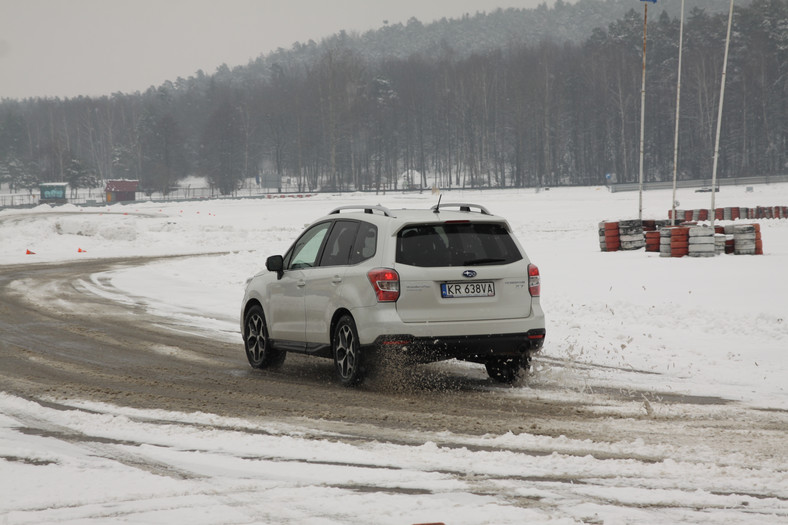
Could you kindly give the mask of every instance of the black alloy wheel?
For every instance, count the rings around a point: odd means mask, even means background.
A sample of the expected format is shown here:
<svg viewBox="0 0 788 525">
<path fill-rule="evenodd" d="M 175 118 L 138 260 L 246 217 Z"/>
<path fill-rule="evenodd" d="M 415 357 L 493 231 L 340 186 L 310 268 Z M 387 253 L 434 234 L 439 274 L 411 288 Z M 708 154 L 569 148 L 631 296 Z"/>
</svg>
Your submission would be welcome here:
<svg viewBox="0 0 788 525">
<path fill-rule="evenodd" d="M 350 315 L 344 315 L 338 321 L 335 328 L 332 342 L 332 346 L 335 365 L 338 376 L 342 384 L 346 386 L 354 386 L 360 384 L 364 378 L 363 358 L 358 338 L 358 335 L 354 320 Z"/>
<path fill-rule="evenodd" d="M 263 310 L 261 306 L 255 304 L 248 311 L 245 317 L 244 324 L 244 343 L 246 355 L 249 362 L 253 368 L 262 369 L 279 366 L 284 362 L 287 352 L 276 350 L 269 344 L 268 333 Z"/>
</svg>

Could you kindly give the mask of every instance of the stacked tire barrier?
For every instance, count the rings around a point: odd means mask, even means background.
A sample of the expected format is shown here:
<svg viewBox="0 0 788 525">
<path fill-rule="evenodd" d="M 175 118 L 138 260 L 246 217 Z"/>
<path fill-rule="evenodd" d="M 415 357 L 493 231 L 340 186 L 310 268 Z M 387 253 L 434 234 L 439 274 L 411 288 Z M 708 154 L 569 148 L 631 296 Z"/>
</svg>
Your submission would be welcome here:
<svg viewBox="0 0 788 525">
<path fill-rule="evenodd" d="M 718 255 L 726 253 L 726 235 L 723 233 L 715 233 L 714 236 L 715 253 Z"/>
<path fill-rule="evenodd" d="M 725 227 L 726 234 L 732 234 L 733 240 L 733 253 L 737 255 L 763 255 L 763 248 L 759 224 L 736 224 Z M 727 245 L 726 252 L 728 252 Z"/>
<path fill-rule="evenodd" d="M 672 229 L 670 239 L 671 257 L 682 257 L 688 255 L 689 251 L 689 226 L 680 227 L 682 226 Z"/>
<path fill-rule="evenodd" d="M 660 246 L 659 250 L 660 254 L 660 257 L 671 257 L 671 235 L 672 231 L 676 227 L 664 227 L 659 230 L 660 238 Z"/>
<path fill-rule="evenodd" d="M 673 226 L 671 227 L 664 227 L 659 230 L 660 236 L 660 257 L 682 257 L 689 254 L 689 232 L 690 228 L 686 226 Z"/>
<path fill-rule="evenodd" d="M 708 210 L 703 210 L 698 209 L 694 210 L 684 210 L 676 209 L 676 218 L 677 222 L 691 222 L 701 220 L 707 220 L 708 216 Z M 669 219 L 672 219 L 672 210 L 668 210 L 668 215 Z M 702 210 L 704 215 L 705 219 L 700 219 Z"/>
<path fill-rule="evenodd" d="M 660 229 L 669 225 L 670 221 L 666 220 L 653 220 L 643 219 L 642 224 L 645 237 L 645 243 L 646 251 L 653 252 L 660 252 Z"/>
<path fill-rule="evenodd" d="M 620 246 L 621 250 L 635 250 L 645 247 L 645 242 L 644 233 L 641 219 L 634 219 L 630 220 L 619 220 L 619 230 Z"/>
<path fill-rule="evenodd" d="M 734 254 L 764 254 L 759 224 L 735 224 L 711 227 L 698 225 L 694 221 L 676 226 L 669 226 L 667 221 L 620 220 L 599 222 L 599 232 L 600 250 L 605 251 L 636 250 L 645 246 L 646 252 L 659 252 L 660 257 L 712 257 L 723 253 Z"/>
<path fill-rule="evenodd" d="M 715 226 L 715 234 L 723 238 L 723 253 L 728 254 L 734 254 L 734 248 L 733 225 L 729 225 L 727 226 Z"/>
<path fill-rule="evenodd" d="M 715 236 L 715 232 L 712 228 L 701 226 L 694 226 L 689 228 L 688 243 L 688 255 L 694 257 L 712 257 L 716 255 Z"/>
<path fill-rule="evenodd" d="M 620 247 L 619 223 L 614 221 L 603 221 L 599 223 L 599 242 L 601 251 L 618 251 Z"/>
<path fill-rule="evenodd" d="M 660 242 L 661 236 L 660 231 L 654 230 L 656 231 L 645 231 L 645 248 L 647 252 L 660 252 Z"/>
<path fill-rule="evenodd" d="M 738 219 L 777 219 L 788 218 L 788 206 L 758 206 L 754 208 L 740 207 L 735 207 L 715 208 L 713 217 L 717 220 L 727 220 L 734 221 Z M 711 220 L 712 210 L 705 209 L 683 210 L 676 209 L 676 219 L 681 222 L 688 221 L 702 221 Z M 673 218 L 672 210 L 668 210 L 668 214 L 669 220 Z"/>
<path fill-rule="evenodd" d="M 741 218 L 740 207 L 724 207 L 723 210 L 723 215 L 722 220 L 732 221 Z"/>
</svg>

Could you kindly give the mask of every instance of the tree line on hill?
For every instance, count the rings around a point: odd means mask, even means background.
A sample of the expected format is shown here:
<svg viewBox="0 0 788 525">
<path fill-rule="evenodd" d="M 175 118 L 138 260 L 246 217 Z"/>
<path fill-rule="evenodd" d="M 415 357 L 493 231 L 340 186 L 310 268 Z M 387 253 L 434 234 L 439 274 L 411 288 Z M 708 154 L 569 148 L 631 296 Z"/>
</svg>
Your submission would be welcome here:
<svg viewBox="0 0 788 525">
<path fill-rule="evenodd" d="M 0 105 L 0 181 L 19 189 L 36 187 L 39 182 L 66 181 L 74 188 L 95 185 L 99 179 L 138 179 L 145 190 L 167 193 L 187 174 L 205 176 L 221 194 L 234 194 L 247 179 L 276 190 L 286 180 L 300 191 L 393 189 L 426 186 L 428 173 L 440 187 L 515 187 L 600 184 L 638 180 L 643 10 L 630 9 L 606 28 L 598 27 L 582 40 L 510 40 L 504 44 L 481 43 L 472 50 L 454 48 L 445 38 L 438 41 L 425 36 L 449 23 L 445 20 L 424 26 L 416 21 L 360 35 L 341 33 L 320 43 L 297 44 L 289 51 L 280 50 L 240 68 L 219 67 L 212 76 L 201 72 L 139 93 L 65 99 L 1 100 Z M 785 173 L 788 134 L 788 0 L 755 0 L 735 10 L 726 82 L 718 177 L 731 177 Z M 728 13 L 693 7 L 686 15 L 684 32 L 678 172 L 681 179 L 710 178 Z M 645 119 L 645 174 L 647 182 L 672 178 L 679 32 L 679 19 L 665 11 L 649 11 Z M 558 1 L 552 9 L 498 11 L 457 21 L 482 27 L 483 21 L 554 16 L 588 18 L 589 6 L 606 3 L 583 0 L 574 5 Z M 387 54 L 374 45 L 374 34 L 390 39 L 392 31 L 408 34 L 407 42 L 422 41 L 419 50 Z M 491 24 L 486 31 L 475 29 L 477 35 L 499 34 Z"/>
</svg>

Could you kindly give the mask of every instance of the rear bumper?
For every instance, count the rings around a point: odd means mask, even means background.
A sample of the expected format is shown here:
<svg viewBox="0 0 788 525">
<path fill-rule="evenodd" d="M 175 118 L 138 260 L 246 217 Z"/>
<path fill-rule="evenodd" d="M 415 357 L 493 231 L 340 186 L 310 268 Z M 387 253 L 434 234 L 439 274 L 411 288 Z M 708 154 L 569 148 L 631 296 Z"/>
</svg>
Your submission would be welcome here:
<svg viewBox="0 0 788 525">
<path fill-rule="evenodd" d="M 538 328 L 519 333 L 474 335 L 458 336 L 418 337 L 406 334 L 381 335 L 376 339 L 373 346 L 376 352 L 385 354 L 390 353 L 402 354 L 417 361 L 428 362 L 449 359 L 456 359 L 475 362 L 484 362 L 493 357 L 519 357 L 539 351 L 543 345 L 546 332 L 544 328 Z"/>
<path fill-rule="evenodd" d="M 362 346 L 371 346 L 380 341 L 381 337 L 395 340 L 399 337 L 422 340 L 429 342 L 436 340 L 447 341 L 462 341 L 485 340 L 510 337 L 520 338 L 519 342 L 530 333 L 534 334 L 533 330 L 540 330 L 544 333 L 545 317 L 540 305 L 538 298 L 533 298 L 530 314 L 526 317 L 487 319 L 471 319 L 451 321 L 436 321 L 426 318 L 420 322 L 403 322 L 398 313 L 395 303 L 378 303 L 372 307 L 350 308 L 351 313 L 355 320 Z"/>
</svg>

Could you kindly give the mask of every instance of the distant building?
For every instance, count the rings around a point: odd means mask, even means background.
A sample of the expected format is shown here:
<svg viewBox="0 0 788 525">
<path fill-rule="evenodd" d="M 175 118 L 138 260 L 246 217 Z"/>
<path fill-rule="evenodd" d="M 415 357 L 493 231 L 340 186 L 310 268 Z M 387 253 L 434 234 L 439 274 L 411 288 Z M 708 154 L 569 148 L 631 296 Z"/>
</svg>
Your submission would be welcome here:
<svg viewBox="0 0 788 525">
<path fill-rule="evenodd" d="M 57 183 L 42 183 L 39 185 L 40 193 L 40 198 L 39 203 L 44 204 L 63 204 L 67 202 L 66 193 L 68 183 L 59 182 Z"/>
<path fill-rule="evenodd" d="M 110 203 L 136 200 L 136 194 L 139 184 L 139 180 L 109 180 L 106 185 L 105 191 L 106 195 L 106 202 Z"/>
</svg>

